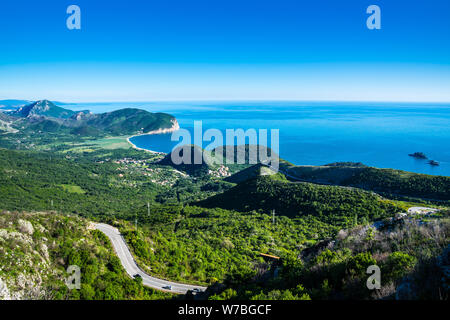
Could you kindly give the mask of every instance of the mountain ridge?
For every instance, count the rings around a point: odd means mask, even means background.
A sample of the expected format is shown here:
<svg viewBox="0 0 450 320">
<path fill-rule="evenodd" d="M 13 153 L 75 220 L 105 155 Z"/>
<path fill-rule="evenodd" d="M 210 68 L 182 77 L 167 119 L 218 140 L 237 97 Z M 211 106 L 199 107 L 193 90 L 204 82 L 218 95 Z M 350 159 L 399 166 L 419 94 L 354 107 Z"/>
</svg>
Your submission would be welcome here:
<svg viewBox="0 0 450 320">
<path fill-rule="evenodd" d="M 60 107 L 48 100 L 40 100 L 21 107 L 15 111 L 5 113 L 9 116 L 18 119 L 25 119 L 29 129 L 44 131 L 48 129 L 52 132 L 61 130 L 65 130 L 69 133 L 79 135 L 93 135 L 95 136 L 103 134 L 121 135 L 134 134 L 142 134 L 160 131 L 175 130 L 179 128 L 176 118 L 169 114 L 163 113 L 152 113 L 145 110 L 133 108 L 127 108 L 105 113 L 95 114 L 87 110 L 75 111 Z"/>
<path fill-rule="evenodd" d="M 21 117 L 25 117 L 42 116 L 62 119 L 66 119 L 71 117 L 77 112 L 57 106 L 52 102 L 48 100 L 40 100 L 21 107 L 15 111 L 10 114 Z M 80 111 L 83 112 L 89 112 L 87 111 Z"/>
</svg>

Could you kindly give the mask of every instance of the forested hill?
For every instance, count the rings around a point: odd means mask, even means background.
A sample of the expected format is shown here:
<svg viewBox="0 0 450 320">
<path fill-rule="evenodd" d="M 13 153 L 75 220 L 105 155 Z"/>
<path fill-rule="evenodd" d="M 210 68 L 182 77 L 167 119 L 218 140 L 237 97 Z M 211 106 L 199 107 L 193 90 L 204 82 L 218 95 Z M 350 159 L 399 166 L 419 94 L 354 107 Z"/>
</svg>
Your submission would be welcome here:
<svg viewBox="0 0 450 320">
<path fill-rule="evenodd" d="M 172 167 L 178 170 L 186 172 L 190 175 L 199 176 L 204 176 L 208 174 L 208 170 L 212 170 L 214 166 L 209 162 L 204 160 L 204 157 L 208 157 L 208 153 L 199 147 L 194 145 L 184 145 L 176 148 L 170 153 L 165 156 L 158 164 L 167 165 Z M 183 159 L 183 162 L 178 164 L 174 159 L 179 159 Z"/>
<path fill-rule="evenodd" d="M 450 201 L 450 177 L 421 174 L 392 169 L 382 169 L 365 166 L 359 163 L 337 163 L 321 166 L 296 166 L 284 161 L 280 161 L 280 171 L 298 179 L 311 182 L 355 187 L 380 193 L 388 194 L 394 196 L 403 196 L 424 199 Z"/>
<path fill-rule="evenodd" d="M 36 131 L 49 132 L 63 132 L 69 134 L 96 136 L 108 134 L 117 135 L 125 135 L 141 133 L 146 133 L 161 130 L 174 130 L 178 128 L 177 120 L 172 116 L 164 113 L 152 113 L 141 109 L 127 108 L 106 113 L 94 114 L 87 110 L 81 111 L 75 111 L 63 108 L 56 105 L 52 102 L 47 100 L 42 100 L 21 107 L 15 111 L 9 112 L 12 124 L 22 128 Z"/>
<path fill-rule="evenodd" d="M 83 116 L 81 116 L 81 122 L 85 122 L 85 124 L 107 132 L 113 134 L 131 134 L 140 131 L 144 133 L 155 131 L 159 129 L 171 129 L 176 123 L 176 119 L 171 115 L 164 113 L 151 113 L 144 110 L 131 108 L 127 108 L 111 112 L 95 115 L 90 115 L 87 119 L 83 121 Z"/>
<path fill-rule="evenodd" d="M 269 176 L 262 176 L 245 181 L 225 192 L 199 202 L 195 205 L 206 207 L 217 207 L 245 212 L 253 210 L 262 210 L 268 213 L 274 209 L 277 215 L 282 215 L 290 217 L 297 217 L 312 215 L 327 223 L 344 226 L 352 225 L 355 221 L 362 222 L 368 222 L 380 218 L 391 216 L 396 212 L 402 211 L 399 207 L 373 193 L 354 188 L 347 188 L 335 186 L 327 186 L 308 183 L 294 183 L 288 181 L 280 174 Z"/>
</svg>

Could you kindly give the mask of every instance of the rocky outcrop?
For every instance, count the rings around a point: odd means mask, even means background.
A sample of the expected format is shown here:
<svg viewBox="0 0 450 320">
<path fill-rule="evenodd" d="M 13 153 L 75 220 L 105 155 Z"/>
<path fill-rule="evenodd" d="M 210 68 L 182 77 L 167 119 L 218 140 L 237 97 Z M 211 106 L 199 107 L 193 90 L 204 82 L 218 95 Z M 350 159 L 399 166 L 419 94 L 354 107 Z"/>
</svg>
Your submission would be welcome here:
<svg viewBox="0 0 450 320">
<path fill-rule="evenodd" d="M 144 134 L 148 135 L 161 134 L 170 133 L 176 131 L 180 129 L 180 127 L 176 119 L 172 119 L 174 120 L 171 120 L 172 126 L 169 128 L 159 128 L 161 129 L 151 131 L 147 133 Z"/>
<path fill-rule="evenodd" d="M 11 296 L 8 288 L 5 282 L 0 278 L 0 300 L 11 300 Z"/>
<path fill-rule="evenodd" d="M 31 223 L 31 222 L 25 220 L 19 219 L 18 222 L 20 231 L 29 235 L 31 235 L 34 233 L 34 229 L 32 224 Z"/>
</svg>

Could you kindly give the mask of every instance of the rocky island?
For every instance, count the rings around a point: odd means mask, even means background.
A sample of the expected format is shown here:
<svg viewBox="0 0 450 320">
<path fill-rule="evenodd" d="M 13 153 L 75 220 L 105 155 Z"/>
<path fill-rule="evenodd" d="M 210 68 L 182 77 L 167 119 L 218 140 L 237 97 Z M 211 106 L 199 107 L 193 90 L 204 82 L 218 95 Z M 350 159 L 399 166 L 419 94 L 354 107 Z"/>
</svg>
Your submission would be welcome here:
<svg viewBox="0 0 450 320">
<path fill-rule="evenodd" d="M 416 152 L 408 155 L 411 157 L 413 157 L 417 159 L 428 159 L 428 157 L 422 152 Z"/>
</svg>

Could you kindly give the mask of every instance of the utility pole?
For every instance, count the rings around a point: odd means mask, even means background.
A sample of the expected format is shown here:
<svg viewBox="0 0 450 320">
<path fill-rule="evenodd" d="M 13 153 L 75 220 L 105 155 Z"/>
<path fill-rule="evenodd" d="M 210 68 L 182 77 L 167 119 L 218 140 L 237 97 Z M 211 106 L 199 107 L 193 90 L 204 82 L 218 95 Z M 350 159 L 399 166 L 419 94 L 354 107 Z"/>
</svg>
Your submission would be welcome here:
<svg viewBox="0 0 450 320">
<path fill-rule="evenodd" d="M 137 232 L 137 211 L 135 214 L 135 229 Z"/>
<path fill-rule="evenodd" d="M 148 217 L 150 217 L 150 204 L 151 203 L 147 202 L 148 213 Z"/>
<path fill-rule="evenodd" d="M 275 210 L 272 210 L 273 222 L 274 225 L 275 223 Z"/>
</svg>

